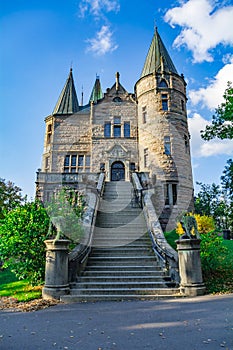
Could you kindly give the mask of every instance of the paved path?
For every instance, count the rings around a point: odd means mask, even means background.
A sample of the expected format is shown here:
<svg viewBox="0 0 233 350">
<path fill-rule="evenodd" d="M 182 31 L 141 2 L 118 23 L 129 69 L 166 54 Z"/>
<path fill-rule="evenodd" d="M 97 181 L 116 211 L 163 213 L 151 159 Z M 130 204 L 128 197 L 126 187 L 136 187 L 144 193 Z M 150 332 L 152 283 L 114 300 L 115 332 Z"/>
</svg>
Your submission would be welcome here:
<svg viewBox="0 0 233 350">
<path fill-rule="evenodd" d="M 222 349 L 233 350 L 233 294 L 221 296 L 208 296 L 184 299 L 175 299 L 151 301 L 81 303 L 69 304 L 62 304 L 40 311 L 28 313 L 4 311 L 0 311 L 0 350 L 55 350 L 59 349 L 80 350 L 198 350 L 217 350 Z"/>
</svg>

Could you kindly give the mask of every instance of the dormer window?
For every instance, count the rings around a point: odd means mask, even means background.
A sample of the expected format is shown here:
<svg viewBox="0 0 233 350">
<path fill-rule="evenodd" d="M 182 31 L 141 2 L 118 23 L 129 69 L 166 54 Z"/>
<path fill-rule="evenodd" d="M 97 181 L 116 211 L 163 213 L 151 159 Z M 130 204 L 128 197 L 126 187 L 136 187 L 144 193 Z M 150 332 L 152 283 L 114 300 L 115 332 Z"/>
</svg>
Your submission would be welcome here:
<svg viewBox="0 0 233 350">
<path fill-rule="evenodd" d="M 113 100 L 113 102 L 119 103 L 123 101 L 122 100 L 120 97 L 115 97 Z"/>
<path fill-rule="evenodd" d="M 162 79 L 159 84 L 159 87 L 162 88 L 168 88 L 167 82 L 163 79 Z"/>
</svg>

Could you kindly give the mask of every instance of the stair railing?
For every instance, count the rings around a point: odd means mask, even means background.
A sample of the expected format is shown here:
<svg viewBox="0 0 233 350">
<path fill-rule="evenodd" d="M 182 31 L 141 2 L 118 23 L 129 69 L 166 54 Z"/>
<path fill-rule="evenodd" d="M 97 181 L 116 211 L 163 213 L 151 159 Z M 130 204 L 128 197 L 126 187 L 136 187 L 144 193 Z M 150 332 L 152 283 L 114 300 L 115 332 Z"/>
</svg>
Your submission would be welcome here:
<svg viewBox="0 0 233 350">
<path fill-rule="evenodd" d="M 69 263 L 68 262 L 69 268 L 69 281 L 71 284 L 76 282 L 77 276 L 81 274 L 86 265 L 88 257 L 91 251 L 93 235 L 94 230 L 95 226 L 96 218 L 99 206 L 100 197 L 102 196 L 104 188 L 105 180 L 105 173 L 100 173 L 96 187 L 97 188 L 89 188 L 87 195 L 88 201 L 83 217 L 82 221 L 82 225 L 84 232 L 82 241 L 70 252 L 68 257 Z"/>
<path fill-rule="evenodd" d="M 156 213 L 155 209 L 151 200 L 152 190 L 150 189 L 143 189 L 139 179 L 137 173 L 132 173 L 132 180 L 133 186 L 137 192 L 141 193 L 141 198 L 142 206 L 145 218 L 147 225 L 148 231 L 150 235 L 152 243 L 152 248 L 156 256 L 158 257 L 161 264 L 168 272 L 173 280 L 179 283 L 178 253 L 169 245 L 164 235 Z"/>
</svg>

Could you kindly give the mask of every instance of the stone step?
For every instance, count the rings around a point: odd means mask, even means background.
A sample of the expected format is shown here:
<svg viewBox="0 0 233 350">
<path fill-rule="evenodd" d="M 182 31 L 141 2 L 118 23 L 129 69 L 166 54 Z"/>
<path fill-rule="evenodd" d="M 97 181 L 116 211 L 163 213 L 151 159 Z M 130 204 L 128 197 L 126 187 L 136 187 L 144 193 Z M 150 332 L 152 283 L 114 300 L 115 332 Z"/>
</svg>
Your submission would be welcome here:
<svg viewBox="0 0 233 350">
<path fill-rule="evenodd" d="M 100 254 L 102 255 L 107 254 L 113 254 L 117 253 L 123 254 L 132 253 L 134 252 L 138 254 L 139 253 L 145 254 L 145 256 L 148 251 L 150 251 L 153 253 L 152 247 L 151 249 L 148 245 L 142 246 L 128 245 L 128 246 L 112 248 L 93 248 L 92 251 L 91 255 Z"/>
<path fill-rule="evenodd" d="M 163 292 L 163 290 L 153 294 L 129 294 L 125 295 L 119 294 L 102 294 L 95 295 L 97 294 L 83 295 L 66 295 L 61 297 L 61 301 L 65 303 L 86 302 L 107 301 L 116 301 L 129 300 L 127 301 L 134 300 L 152 300 L 167 299 L 176 297 L 179 298 L 183 296 L 179 293 L 179 289 L 174 289 L 169 293 L 166 294 L 161 292 Z"/>
<path fill-rule="evenodd" d="M 120 295 L 123 297 L 129 295 L 161 295 L 159 294 L 166 295 L 179 294 L 179 289 L 174 287 L 172 288 L 163 287 L 153 288 L 139 288 L 141 287 L 134 288 L 130 288 L 130 289 L 126 287 L 127 288 L 109 288 L 105 289 L 93 288 L 71 289 L 71 295 L 79 296 L 84 295 L 88 295 L 92 294 L 99 295 Z"/>
<path fill-rule="evenodd" d="M 157 278 L 159 276 L 165 276 L 165 272 L 163 272 L 158 266 L 156 272 L 156 268 L 153 268 L 153 271 L 139 270 L 128 269 L 126 270 L 113 270 L 115 271 L 109 270 L 97 270 L 93 271 L 92 269 L 88 270 L 88 269 L 83 273 L 82 277 L 89 277 L 89 276 L 94 278 L 99 277 L 99 278 L 104 277 L 112 277 L 127 276 L 133 277 L 134 276 L 143 277 L 147 278 L 148 277 L 153 277 Z"/>
<path fill-rule="evenodd" d="M 128 250 L 122 249 L 122 251 L 117 251 L 117 256 L 133 257 L 138 256 L 143 256 L 143 254 L 147 254 L 147 256 L 149 252 L 148 249 L 140 249 L 140 252 L 138 248 L 138 250 L 132 249 L 133 250 L 127 249 Z M 97 257 L 109 257 L 113 256 L 114 252 L 110 250 L 109 252 L 94 252 L 90 255 L 94 258 Z M 154 255 L 152 254 L 150 255 L 154 257 Z M 151 253 L 153 253 L 152 250 Z M 116 256 L 116 253 L 115 254 Z"/>
<path fill-rule="evenodd" d="M 156 259 L 155 256 L 145 255 L 147 256 L 134 256 L 119 256 L 115 255 L 113 256 L 108 256 L 94 257 L 90 256 L 88 260 L 91 263 L 114 263 L 118 262 L 119 264 L 126 263 L 133 263 L 136 261 L 139 263 L 153 262 L 157 260 Z"/>
<path fill-rule="evenodd" d="M 171 282 L 171 278 L 168 276 L 159 275 L 153 276 L 142 276 L 132 275 L 134 276 L 129 275 L 121 276 L 123 275 L 118 276 L 118 275 L 111 276 L 105 275 L 107 276 L 95 276 L 95 278 L 92 274 L 92 276 L 83 276 L 78 279 L 76 287 L 72 287 L 74 288 L 78 288 L 81 286 L 80 285 L 88 283 L 89 286 L 91 282 L 92 283 L 96 285 L 98 285 L 101 281 L 101 283 L 105 283 L 107 287 L 111 282 L 113 287 L 117 282 L 120 286 L 120 284 L 124 284 L 128 286 L 128 283 L 137 282 L 137 285 L 141 283 L 147 284 L 148 282 L 153 283 L 161 282 L 162 283 Z"/>
<path fill-rule="evenodd" d="M 125 273 L 125 272 L 129 273 L 129 271 L 136 270 L 134 271 L 139 271 L 147 273 L 150 272 L 155 272 L 162 271 L 161 266 L 157 263 L 153 264 L 147 265 L 132 265 L 134 264 L 126 265 L 117 265 L 117 264 L 112 266 L 108 265 L 87 265 L 85 271 L 88 272 L 93 272 L 97 271 L 101 273 L 101 272 L 105 271 L 104 272 L 108 271 L 108 273 L 114 273 L 118 274 L 121 272 L 120 271 Z"/>
</svg>

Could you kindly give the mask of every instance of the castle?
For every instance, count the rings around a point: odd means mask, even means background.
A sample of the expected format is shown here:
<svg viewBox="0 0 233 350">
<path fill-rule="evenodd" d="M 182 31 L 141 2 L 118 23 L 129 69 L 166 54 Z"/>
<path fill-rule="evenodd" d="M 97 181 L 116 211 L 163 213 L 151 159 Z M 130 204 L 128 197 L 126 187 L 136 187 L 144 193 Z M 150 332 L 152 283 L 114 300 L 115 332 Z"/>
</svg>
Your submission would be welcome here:
<svg viewBox="0 0 233 350">
<path fill-rule="evenodd" d="M 80 189 L 83 182 L 96 183 L 99 172 L 105 172 L 105 181 L 130 181 L 132 172 L 138 172 L 145 190 L 149 188 L 153 204 L 163 229 L 168 230 L 174 228 L 177 216 L 182 212 L 192 209 L 193 203 L 193 185 L 190 155 L 189 133 L 187 123 L 186 100 L 186 85 L 183 74 L 179 75 L 156 28 L 140 77 L 135 84 L 135 93 L 128 93 L 120 82 L 120 73 L 116 73 L 114 85 L 103 94 L 99 77 L 97 77 L 88 104 L 84 106 L 79 104 L 74 84 L 72 68 L 52 114 L 45 118 L 46 126 L 42 167 L 37 174 L 37 196 L 44 202 L 49 201 L 54 192 L 58 188 L 65 184 Z"/>
</svg>

